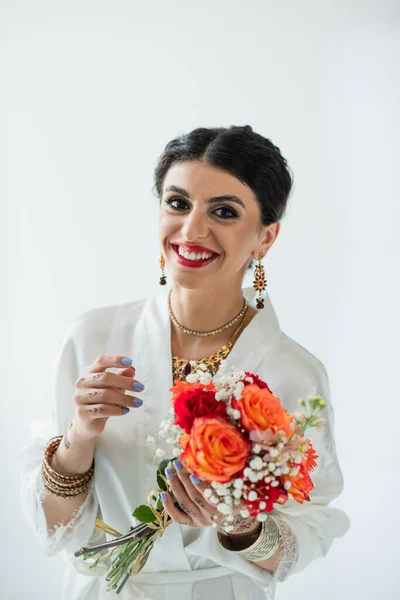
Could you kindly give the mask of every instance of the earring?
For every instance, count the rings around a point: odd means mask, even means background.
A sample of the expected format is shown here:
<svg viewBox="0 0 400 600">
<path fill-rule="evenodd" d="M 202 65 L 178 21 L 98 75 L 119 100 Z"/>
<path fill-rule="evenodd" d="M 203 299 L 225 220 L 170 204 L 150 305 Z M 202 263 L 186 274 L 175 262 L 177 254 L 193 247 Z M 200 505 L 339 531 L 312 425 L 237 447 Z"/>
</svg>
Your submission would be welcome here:
<svg viewBox="0 0 400 600">
<path fill-rule="evenodd" d="M 160 259 L 160 263 L 161 273 L 159 284 L 161 285 L 165 285 L 166 283 L 166 277 L 164 271 L 165 265 L 165 261 L 163 256 L 161 253 Z"/>
<path fill-rule="evenodd" d="M 262 292 L 266 289 L 267 284 L 267 280 L 265 278 L 265 274 L 264 267 L 261 262 L 262 254 L 260 254 L 258 260 L 259 261 L 255 268 L 254 275 L 253 288 L 258 292 L 257 303 L 257 309 L 261 309 L 264 308 L 264 300 L 262 296 Z"/>
</svg>

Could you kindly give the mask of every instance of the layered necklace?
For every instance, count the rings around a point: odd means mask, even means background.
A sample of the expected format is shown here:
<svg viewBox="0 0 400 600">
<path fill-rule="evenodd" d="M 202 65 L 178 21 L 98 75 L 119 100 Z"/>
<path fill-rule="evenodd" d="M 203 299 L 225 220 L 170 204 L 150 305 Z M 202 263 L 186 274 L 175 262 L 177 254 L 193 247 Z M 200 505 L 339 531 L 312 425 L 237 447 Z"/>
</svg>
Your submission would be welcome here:
<svg viewBox="0 0 400 600">
<path fill-rule="evenodd" d="M 179 324 L 172 310 L 171 303 L 171 289 L 168 295 L 168 304 L 171 320 L 176 326 L 180 330 L 189 335 L 194 335 L 204 337 L 214 335 L 228 328 L 238 321 L 240 321 L 228 343 L 219 348 L 216 352 L 204 358 L 194 361 L 197 365 L 204 364 L 213 376 L 217 371 L 220 361 L 227 357 L 233 346 L 243 327 L 248 308 L 248 302 L 243 298 L 244 306 L 238 315 L 228 323 L 210 332 L 201 332 L 188 329 Z M 184 380 L 190 369 L 190 359 L 185 358 L 172 355 L 172 370 L 173 380 L 177 379 Z"/>
</svg>

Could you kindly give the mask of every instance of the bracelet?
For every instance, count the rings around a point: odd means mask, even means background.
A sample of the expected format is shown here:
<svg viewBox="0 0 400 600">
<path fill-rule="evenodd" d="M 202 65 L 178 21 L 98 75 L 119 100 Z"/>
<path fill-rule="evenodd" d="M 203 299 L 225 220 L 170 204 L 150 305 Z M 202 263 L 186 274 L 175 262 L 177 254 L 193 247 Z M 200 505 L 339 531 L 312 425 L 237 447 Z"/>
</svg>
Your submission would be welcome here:
<svg viewBox="0 0 400 600">
<path fill-rule="evenodd" d="M 272 518 L 267 518 L 267 520 L 263 521 L 260 534 L 255 542 L 250 547 L 237 551 L 232 549 L 232 545 L 224 538 L 228 538 L 228 536 L 223 536 L 218 532 L 217 536 L 220 543 L 224 548 L 229 550 L 247 560 L 254 562 L 265 560 L 273 556 L 278 549 L 280 544 L 281 538 L 278 526 Z"/>
<path fill-rule="evenodd" d="M 44 487 L 53 494 L 66 498 L 71 498 L 86 491 L 93 476 L 94 472 L 94 459 L 90 468 L 80 475 L 68 476 L 57 473 L 50 465 L 50 460 L 57 450 L 63 437 L 64 436 L 57 436 L 49 441 L 44 453 L 44 459 L 42 465 L 41 476 Z"/>
</svg>

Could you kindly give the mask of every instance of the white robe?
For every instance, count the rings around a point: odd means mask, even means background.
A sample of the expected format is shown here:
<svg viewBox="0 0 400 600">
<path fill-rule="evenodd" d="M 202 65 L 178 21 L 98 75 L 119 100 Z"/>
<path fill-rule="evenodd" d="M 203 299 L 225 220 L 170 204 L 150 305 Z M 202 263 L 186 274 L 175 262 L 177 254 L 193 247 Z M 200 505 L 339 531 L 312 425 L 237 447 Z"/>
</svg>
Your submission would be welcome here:
<svg viewBox="0 0 400 600">
<path fill-rule="evenodd" d="M 51 556 L 63 550 L 66 560 L 63 598 L 70 600 L 96 600 L 116 597 L 114 592 L 106 592 L 103 576 L 88 570 L 83 561 L 72 556 L 83 545 L 105 541 L 105 536 L 93 529 L 97 516 L 117 530 L 125 532 L 137 521 L 130 515 L 136 506 L 146 502 L 147 493 L 156 485 L 153 452 L 145 440 L 156 431 L 161 420 L 167 418 L 172 385 L 171 356 L 171 327 L 165 286 L 159 294 L 135 301 L 85 312 L 73 324 L 66 335 L 58 360 L 54 384 L 54 416 L 52 424 L 42 435 L 36 434 L 31 444 L 22 450 L 22 502 L 25 513 L 46 553 Z M 345 512 L 327 505 L 343 490 L 343 479 L 337 459 L 333 434 L 333 412 L 326 369 L 317 358 L 281 331 L 276 314 L 267 294 L 264 309 L 259 311 L 241 334 L 226 361 L 239 370 L 248 370 L 260 375 L 290 413 L 299 409 L 297 399 L 319 394 L 329 403 L 323 414 L 328 420 L 322 431 L 310 430 L 308 434 L 319 456 L 318 465 L 312 476 L 315 486 L 310 495 L 312 500 L 301 505 L 291 499 L 269 514 L 278 522 L 285 548 L 278 570 L 272 574 L 222 548 L 212 527 L 195 529 L 173 523 L 157 542 L 143 571 L 130 579 L 119 599 L 126 600 L 133 598 L 160 600 L 199 600 L 207 597 L 222 600 L 263 600 L 274 597 L 276 583 L 303 569 L 313 560 L 326 554 L 334 538 L 344 535 L 350 526 Z M 50 437 L 65 432 L 74 415 L 73 397 L 75 382 L 89 364 L 101 353 L 124 355 L 133 359 L 137 379 L 146 386 L 139 396 L 145 403 L 125 416 L 110 418 L 97 444 L 95 455 L 95 474 L 87 500 L 69 525 L 57 528 L 56 533 L 49 537 L 42 505 L 43 491 L 40 474 L 44 446 Z M 255 291 L 250 287 L 242 290 L 250 305 L 256 307 Z"/>
</svg>

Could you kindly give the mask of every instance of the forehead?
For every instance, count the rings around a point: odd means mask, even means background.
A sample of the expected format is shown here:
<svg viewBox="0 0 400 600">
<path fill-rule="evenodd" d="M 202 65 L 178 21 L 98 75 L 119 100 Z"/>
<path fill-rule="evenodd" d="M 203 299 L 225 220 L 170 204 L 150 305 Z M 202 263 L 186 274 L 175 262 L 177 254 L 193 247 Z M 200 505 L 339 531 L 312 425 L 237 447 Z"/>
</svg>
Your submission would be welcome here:
<svg viewBox="0 0 400 600">
<path fill-rule="evenodd" d="M 225 171 L 197 161 L 192 161 L 183 163 L 175 163 L 168 171 L 164 180 L 163 187 L 163 192 L 170 184 L 178 185 L 186 189 L 192 197 L 209 197 L 221 195 L 236 195 L 243 199 L 254 200 L 255 198 L 252 190 L 233 175 Z"/>
</svg>

